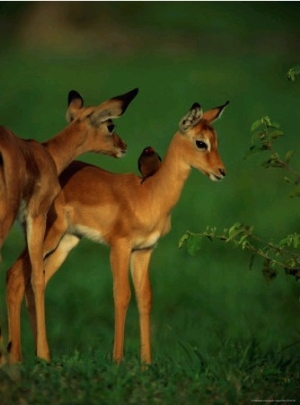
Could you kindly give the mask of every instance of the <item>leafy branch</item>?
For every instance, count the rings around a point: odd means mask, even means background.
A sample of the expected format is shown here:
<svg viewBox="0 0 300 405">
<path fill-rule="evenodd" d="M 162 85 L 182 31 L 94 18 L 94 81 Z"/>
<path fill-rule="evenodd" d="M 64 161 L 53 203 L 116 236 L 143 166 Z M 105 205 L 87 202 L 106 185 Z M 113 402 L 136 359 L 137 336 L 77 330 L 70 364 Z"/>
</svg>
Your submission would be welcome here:
<svg viewBox="0 0 300 405">
<path fill-rule="evenodd" d="M 277 243 L 273 241 L 265 241 L 254 234 L 252 226 L 236 223 L 229 228 L 226 228 L 218 232 L 216 227 L 207 227 L 204 232 L 196 233 L 188 231 L 182 236 L 179 242 L 179 248 L 185 246 L 190 254 L 194 255 L 201 247 L 202 239 L 209 239 L 210 241 L 219 240 L 232 245 L 238 247 L 251 253 L 249 267 L 252 268 L 256 256 L 263 260 L 263 266 L 262 271 L 264 276 L 268 281 L 273 279 L 277 276 L 279 269 L 284 269 L 286 274 L 294 276 L 296 280 L 300 280 L 300 256 L 299 252 L 300 244 L 300 234 L 295 233 L 288 235 Z"/>
<path fill-rule="evenodd" d="M 300 190 L 298 186 L 300 183 L 300 173 L 295 170 L 290 164 L 292 158 L 294 153 L 291 150 L 286 153 L 284 157 L 281 157 L 278 152 L 274 148 L 274 142 L 280 137 L 284 136 L 284 132 L 280 128 L 280 124 L 271 121 L 269 117 L 265 116 L 253 123 L 251 127 L 252 136 L 251 145 L 249 151 L 246 153 L 245 158 L 249 157 L 260 152 L 269 152 L 268 158 L 261 163 L 264 168 L 280 168 L 285 170 L 289 176 L 284 176 L 285 181 L 294 185 L 294 187 L 290 195 L 291 197 L 300 196 Z"/>
</svg>

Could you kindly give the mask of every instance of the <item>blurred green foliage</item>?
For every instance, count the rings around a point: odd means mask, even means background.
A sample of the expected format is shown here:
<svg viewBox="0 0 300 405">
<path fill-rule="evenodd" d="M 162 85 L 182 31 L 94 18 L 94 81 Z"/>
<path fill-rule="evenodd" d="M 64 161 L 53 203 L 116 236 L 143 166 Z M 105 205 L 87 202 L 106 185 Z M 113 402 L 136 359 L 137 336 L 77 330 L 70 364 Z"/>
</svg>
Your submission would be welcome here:
<svg viewBox="0 0 300 405">
<path fill-rule="evenodd" d="M 219 138 L 219 149 L 228 174 L 222 183 L 214 184 L 194 170 L 173 213 L 171 233 L 161 240 L 153 256 L 151 267 L 153 294 L 152 330 L 154 359 L 188 363 L 186 352 L 181 346 L 191 347 L 210 358 L 217 358 L 217 349 L 224 340 L 247 342 L 258 341 L 263 350 L 279 350 L 299 340 L 299 288 L 292 278 L 280 274 L 271 285 L 266 284 L 255 262 L 250 273 L 244 251 L 230 250 L 220 244 L 203 241 L 201 255 L 192 257 L 184 250 L 177 249 L 179 239 L 187 229 L 196 231 L 212 224 L 222 229 L 236 222 L 252 224 L 263 238 L 278 240 L 282 234 L 299 232 L 299 200 L 286 198 L 290 185 L 284 182 L 280 173 L 260 170 L 258 155 L 244 161 L 244 154 L 249 144 L 249 128 L 257 117 L 269 116 L 280 122 L 287 136 L 278 139 L 278 149 L 283 155 L 291 149 L 299 156 L 299 80 L 292 84 L 285 78 L 287 70 L 298 62 L 299 4 L 286 2 L 223 2 L 77 2 L 58 2 L 16 3 L 1 2 L 0 77 L 1 99 L 0 122 L 22 137 L 46 140 L 66 125 L 64 119 L 68 90 L 75 89 L 83 95 L 86 105 L 96 103 L 136 87 L 140 87 L 140 93 L 123 117 L 116 122 L 118 132 L 128 143 L 128 154 L 123 160 L 114 160 L 105 156 L 85 155 L 81 159 L 117 172 L 137 171 L 137 159 L 144 146 L 151 145 L 163 156 L 180 120 L 196 100 L 205 110 L 230 100 L 230 106 L 215 125 Z M 50 283 L 46 295 L 47 326 L 51 350 L 57 356 L 73 354 L 75 349 L 86 354 L 94 347 L 110 358 L 113 334 L 112 280 L 109 268 L 108 249 L 83 240 Z M 6 338 L 5 271 L 22 251 L 23 241 L 21 231 L 16 223 L 4 246 L 0 277 L 0 323 Z M 136 307 L 133 299 L 126 327 L 126 359 L 138 354 L 139 336 Z M 24 360 L 33 359 L 34 347 L 24 307 L 22 317 L 22 340 Z M 291 345 L 286 350 L 290 356 L 297 357 L 297 345 Z"/>
<path fill-rule="evenodd" d="M 288 79 L 292 81 L 295 81 L 297 76 L 300 74 L 300 66 L 296 66 L 290 69 L 289 70 L 287 74 Z"/>
</svg>

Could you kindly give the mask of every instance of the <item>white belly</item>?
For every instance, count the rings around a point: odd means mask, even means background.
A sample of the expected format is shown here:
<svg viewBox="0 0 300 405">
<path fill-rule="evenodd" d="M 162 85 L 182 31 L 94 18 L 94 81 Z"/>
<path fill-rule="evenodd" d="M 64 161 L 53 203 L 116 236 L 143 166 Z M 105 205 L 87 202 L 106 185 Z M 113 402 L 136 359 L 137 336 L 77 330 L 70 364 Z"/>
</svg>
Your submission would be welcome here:
<svg viewBox="0 0 300 405">
<path fill-rule="evenodd" d="M 72 228 L 71 226 L 71 232 L 82 237 L 84 237 L 88 238 L 88 239 L 101 244 L 105 244 L 107 243 L 103 237 L 101 232 L 93 228 L 88 227 L 83 225 L 76 225 L 76 227 Z"/>
<path fill-rule="evenodd" d="M 145 237 L 138 237 L 135 241 L 133 247 L 133 249 L 143 249 L 152 248 L 156 245 L 158 240 L 160 237 L 160 232 L 158 231 L 156 231 L 152 233 Z"/>
</svg>

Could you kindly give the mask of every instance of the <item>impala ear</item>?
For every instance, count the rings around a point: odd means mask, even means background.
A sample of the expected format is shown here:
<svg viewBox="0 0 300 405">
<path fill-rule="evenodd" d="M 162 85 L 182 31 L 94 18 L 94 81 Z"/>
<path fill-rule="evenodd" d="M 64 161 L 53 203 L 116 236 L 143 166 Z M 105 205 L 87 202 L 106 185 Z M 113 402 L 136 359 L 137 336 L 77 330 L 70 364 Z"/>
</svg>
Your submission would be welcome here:
<svg viewBox="0 0 300 405">
<path fill-rule="evenodd" d="M 106 101 L 96 108 L 96 110 L 92 113 L 90 117 L 93 124 L 101 123 L 109 119 L 117 118 L 124 113 L 131 102 L 136 96 L 138 93 L 138 87 L 129 92 Z"/>
<path fill-rule="evenodd" d="M 67 121 L 70 122 L 75 118 L 76 112 L 82 108 L 84 104 L 84 101 L 80 94 L 76 91 L 75 90 L 71 90 L 68 95 L 68 107 L 67 111 L 66 116 Z"/>
<path fill-rule="evenodd" d="M 201 119 L 203 115 L 203 111 L 201 107 L 198 103 L 194 103 L 186 116 L 182 118 L 182 119 L 179 124 L 179 127 L 180 131 L 184 133 L 196 125 Z"/>
<path fill-rule="evenodd" d="M 220 118 L 221 115 L 226 106 L 230 103 L 229 102 L 228 100 L 224 105 L 217 107 L 214 108 L 205 112 L 204 111 L 203 118 L 204 119 L 210 123 L 214 122 L 216 119 Z"/>
</svg>

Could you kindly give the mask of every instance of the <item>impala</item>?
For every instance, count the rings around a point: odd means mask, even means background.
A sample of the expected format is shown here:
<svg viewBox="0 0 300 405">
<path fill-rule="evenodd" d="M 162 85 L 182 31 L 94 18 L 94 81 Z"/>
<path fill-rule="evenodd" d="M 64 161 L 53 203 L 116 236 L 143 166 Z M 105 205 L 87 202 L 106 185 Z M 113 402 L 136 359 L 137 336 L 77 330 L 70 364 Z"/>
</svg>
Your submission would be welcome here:
<svg viewBox="0 0 300 405">
<path fill-rule="evenodd" d="M 58 176 L 76 157 L 86 152 L 94 152 L 101 153 L 120 158 L 126 150 L 126 146 L 114 131 L 113 119 L 122 115 L 139 90 L 135 89 L 125 94 L 108 100 L 96 107 L 83 108 L 83 98 L 75 91 L 70 91 L 68 98 L 67 120 L 71 123 L 55 136 L 44 143 L 40 143 L 34 140 L 24 140 L 17 137 L 9 130 L 3 127 L 0 128 L 0 250 L 15 220 L 19 217 L 24 229 L 31 266 L 31 281 L 35 297 L 37 332 L 37 356 L 46 360 L 49 360 L 49 351 L 45 334 L 44 295 L 45 283 L 44 279 L 43 242 L 45 234 L 47 214 L 55 198 L 60 193 L 60 186 Z"/>
<path fill-rule="evenodd" d="M 140 177 L 134 174 L 114 174 L 97 167 L 77 161 L 71 163 L 59 178 L 62 191 L 55 201 L 49 214 L 44 245 L 45 271 L 45 285 L 59 268 L 72 248 L 76 246 L 82 237 L 86 237 L 102 244 L 110 245 L 110 261 L 113 278 L 113 291 L 115 311 L 115 323 L 113 360 L 119 364 L 123 357 L 125 318 L 131 294 L 129 280 L 129 268 L 130 266 L 139 311 L 141 350 L 141 362 L 151 363 L 150 336 L 151 289 L 149 278 L 149 265 L 152 252 L 160 237 L 169 232 L 171 212 L 178 201 L 183 187 L 193 166 L 214 181 L 222 179 L 225 175 L 225 169 L 218 152 L 217 134 L 210 124 L 219 117 L 228 103 L 204 112 L 196 102 L 179 124 L 179 130 L 172 139 L 164 159 L 156 172 L 142 182 Z M 7 274 L 7 296 L 9 327 L 9 354 L 11 363 L 21 361 L 20 340 L 20 307 L 26 289 L 27 304 L 35 335 L 36 331 L 35 303 L 29 281 L 31 272 L 28 254 L 25 250 Z"/>
</svg>

